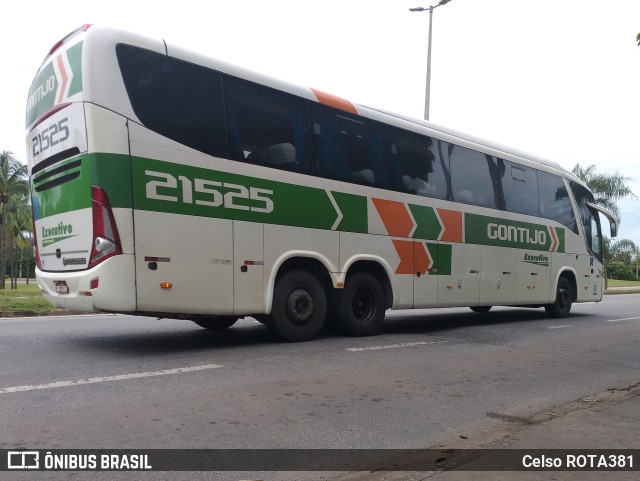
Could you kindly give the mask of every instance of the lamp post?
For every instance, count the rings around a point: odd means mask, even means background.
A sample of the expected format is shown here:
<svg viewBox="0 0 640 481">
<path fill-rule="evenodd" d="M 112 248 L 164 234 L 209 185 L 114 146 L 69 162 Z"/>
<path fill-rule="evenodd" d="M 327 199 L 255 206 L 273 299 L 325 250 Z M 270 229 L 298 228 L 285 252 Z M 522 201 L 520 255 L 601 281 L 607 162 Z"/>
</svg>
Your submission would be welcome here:
<svg viewBox="0 0 640 481">
<path fill-rule="evenodd" d="M 431 54 L 432 32 L 432 28 L 433 10 L 438 7 L 448 3 L 452 0 L 440 0 L 438 4 L 427 8 L 421 7 L 416 7 L 408 9 L 412 12 L 418 12 L 429 11 L 429 31 L 428 42 L 427 65 L 426 89 L 425 102 L 425 111 L 424 116 L 425 120 L 429 120 L 430 100 L 431 67 Z"/>
</svg>

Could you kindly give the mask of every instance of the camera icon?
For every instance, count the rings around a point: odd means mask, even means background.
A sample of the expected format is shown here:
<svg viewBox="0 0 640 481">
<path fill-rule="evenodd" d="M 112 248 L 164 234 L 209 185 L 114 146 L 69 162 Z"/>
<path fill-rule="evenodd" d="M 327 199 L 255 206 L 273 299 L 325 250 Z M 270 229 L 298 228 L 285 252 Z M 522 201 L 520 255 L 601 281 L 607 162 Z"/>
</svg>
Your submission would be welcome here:
<svg viewBox="0 0 640 481">
<path fill-rule="evenodd" d="M 37 451 L 8 451 L 8 470 L 20 470 L 39 469 L 39 459 L 40 453 Z"/>
</svg>

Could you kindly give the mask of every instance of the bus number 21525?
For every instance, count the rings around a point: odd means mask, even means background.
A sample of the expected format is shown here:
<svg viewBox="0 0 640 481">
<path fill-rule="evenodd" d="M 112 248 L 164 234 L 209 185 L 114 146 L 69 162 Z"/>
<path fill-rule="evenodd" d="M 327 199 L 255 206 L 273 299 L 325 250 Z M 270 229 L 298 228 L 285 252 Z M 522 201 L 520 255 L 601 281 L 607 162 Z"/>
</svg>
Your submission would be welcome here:
<svg viewBox="0 0 640 481">
<path fill-rule="evenodd" d="M 66 117 L 55 123 L 40 132 L 32 138 L 33 151 L 32 152 L 34 157 L 44 152 L 55 145 L 68 139 L 70 135 L 69 127 L 67 125 L 68 119 Z"/>
</svg>

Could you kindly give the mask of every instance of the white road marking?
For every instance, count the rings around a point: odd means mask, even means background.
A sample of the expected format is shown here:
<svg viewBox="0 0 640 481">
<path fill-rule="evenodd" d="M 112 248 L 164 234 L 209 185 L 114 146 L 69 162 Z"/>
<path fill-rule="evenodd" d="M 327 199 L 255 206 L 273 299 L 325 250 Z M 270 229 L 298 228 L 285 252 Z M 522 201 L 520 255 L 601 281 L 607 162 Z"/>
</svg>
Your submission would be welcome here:
<svg viewBox="0 0 640 481">
<path fill-rule="evenodd" d="M 545 329 L 560 329 L 564 328 L 573 327 L 570 325 L 559 325 L 555 326 L 550 326 Z"/>
<path fill-rule="evenodd" d="M 428 345 L 435 344 L 435 341 L 425 342 L 427 341 L 421 341 L 417 342 L 411 342 L 395 344 L 387 345 L 376 346 L 372 346 L 360 348 L 352 347 L 354 348 L 348 348 L 345 350 L 352 352 L 370 351 L 377 350 L 398 348 L 411 347 L 421 345 Z"/>
<path fill-rule="evenodd" d="M 626 318 L 610 320 L 607 320 L 607 322 L 613 322 L 632 321 L 640 321 L 640 317 L 633 317 L 631 318 Z"/>
<path fill-rule="evenodd" d="M 199 371 L 224 367 L 222 365 L 214 364 L 203 365 L 179 368 L 169 369 L 157 371 L 134 373 L 126 374 L 69 381 L 59 381 L 51 383 L 39 385 L 27 385 L 4 388 L 0 388 L 0 394 L 30 391 L 75 386 L 108 382 L 143 378 Z"/>
</svg>

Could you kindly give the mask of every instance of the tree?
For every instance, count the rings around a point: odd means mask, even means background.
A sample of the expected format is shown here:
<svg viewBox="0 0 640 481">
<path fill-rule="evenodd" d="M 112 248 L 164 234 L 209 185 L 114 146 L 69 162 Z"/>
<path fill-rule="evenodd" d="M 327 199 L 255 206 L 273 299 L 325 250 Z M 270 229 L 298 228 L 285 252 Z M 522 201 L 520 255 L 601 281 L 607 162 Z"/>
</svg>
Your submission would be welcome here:
<svg viewBox="0 0 640 481">
<path fill-rule="evenodd" d="M 2 151 L 0 154 L 0 289 L 5 289 L 5 281 L 7 253 L 5 247 L 5 242 L 7 235 L 7 222 L 8 206 L 11 198 L 17 195 L 26 197 L 29 192 L 29 188 L 27 179 L 28 175 L 28 170 L 27 166 L 19 162 L 10 151 Z"/>
<path fill-rule="evenodd" d="M 594 194 L 595 202 L 615 214 L 618 219 L 620 219 L 619 210 L 617 205 L 617 201 L 624 198 L 637 198 L 630 188 L 627 183 L 631 179 L 623 176 L 617 172 L 610 174 L 596 172 L 596 164 L 592 164 L 585 168 L 578 164 L 571 171 L 586 184 Z"/>
<path fill-rule="evenodd" d="M 632 264 L 633 258 L 636 254 L 637 248 L 634 242 L 629 239 L 623 239 L 611 244 L 610 248 L 611 252 L 611 261 L 618 261 L 630 266 Z"/>
<path fill-rule="evenodd" d="M 17 281 L 19 270 L 18 266 L 26 258 L 30 260 L 32 253 L 30 247 L 30 243 L 32 227 L 32 215 L 27 196 L 16 194 L 10 200 L 7 207 L 6 226 L 6 258 L 10 266 L 11 289 L 17 289 Z"/>
</svg>

